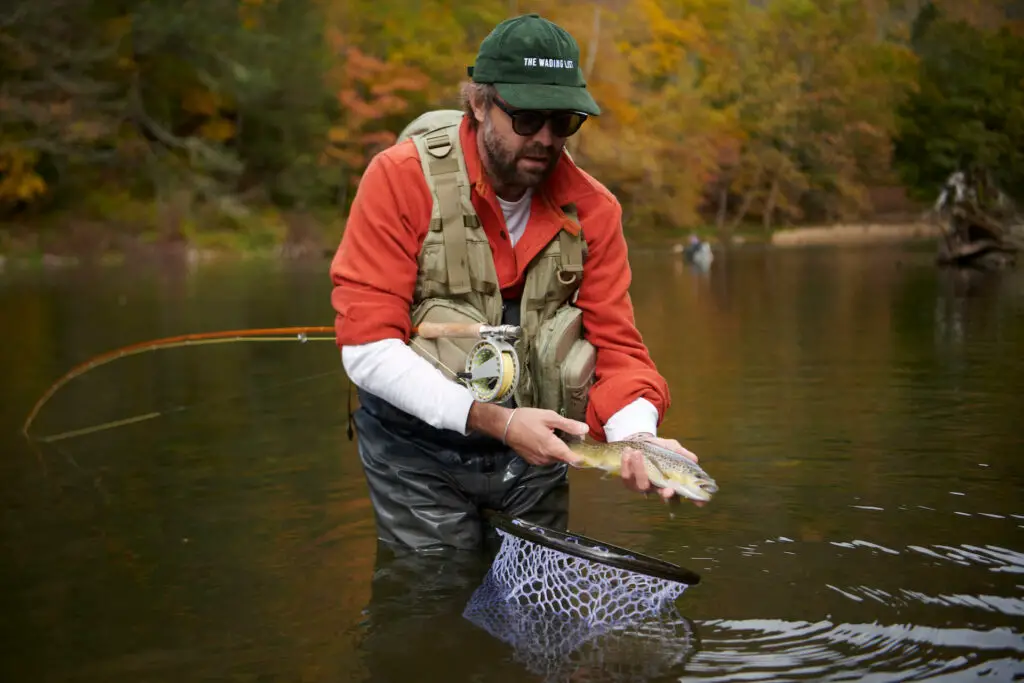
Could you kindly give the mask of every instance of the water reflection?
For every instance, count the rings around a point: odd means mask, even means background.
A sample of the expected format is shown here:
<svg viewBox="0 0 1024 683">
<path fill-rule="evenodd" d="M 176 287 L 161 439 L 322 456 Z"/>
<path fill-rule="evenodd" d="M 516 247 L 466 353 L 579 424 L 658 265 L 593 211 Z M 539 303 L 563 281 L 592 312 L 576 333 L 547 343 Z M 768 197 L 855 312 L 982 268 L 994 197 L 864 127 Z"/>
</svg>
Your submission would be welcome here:
<svg viewBox="0 0 1024 683">
<path fill-rule="evenodd" d="M 546 682 L 567 681 L 599 681 L 611 683 L 668 679 L 684 673 L 686 663 L 697 649 L 694 624 L 680 614 L 674 601 L 654 614 L 621 622 L 601 623 L 585 618 L 559 605 L 523 604 L 501 598 L 500 591 L 488 583 L 489 575 L 467 604 L 465 615 L 472 623 L 513 648 L 513 659 Z M 553 580 L 574 580 L 569 573 Z M 607 591 L 615 591 L 614 585 L 607 585 Z"/>
<path fill-rule="evenodd" d="M 360 625 L 360 647 L 368 681 L 438 680 L 539 681 L 554 683 L 565 681 L 619 682 L 669 680 L 680 675 L 697 648 L 694 624 L 680 614 L 674 602 L 646 618 L 618 619 L 603 625 L 598 618 L 581 618 L 564 604 L 547 604 L 538 600 L 506 600 L 490 569 L 496 553 L 493 547 L 482 553 L 462 552 L 423 554 L 400 552 L 380 544 L 373 576 L 371 597 Z M 555 566 L 546 581 L 557 591 L 557 581 L 575 581 L 573 573 L 560 573 Z M 613 598 L 616 585 L 609 583 L 606 595 L 591 595 L 590 609 Z M 424 668 L 424 662 L 443 662 L 443 666 Z"/>
<path fill-rule="evenodd" d="M 673 401 L 662 430 L 689 445 L 723 487 L 711 506 L 671 510 L 587 471 L 573 471 L 569 529 L 701 571 L 704 580 L 681 596 L 671 634 L 636 631 L 582 644 L 555 664 L 509 642 L 509 628 L 483 628 L 464 614 L 488 569 L 488 559 L 420 565 L 376 559 L 373 521 L 354 443 L 346 440 L 346 385 L 332 344 L 235 345 L 177 350 L 117 361 L 70 383 L 36 422 L 41 435 L 145 412 L 189 406 L 154 420 L 29 451 L 16 431 L 35 400 L 61 373 L 96 353 L 146 339 L 209 330 L 331 323 L 325 263 L 88 269 L 0 275 L 0 378 L 0 539 L 6 554 L 0 565 L 5 656 L 0 663 L 2 680 L 78 681 L 279 680 L 326 681 L 524 681 L 613 670 L 624 661 L 652 666 L 634 673 L 639 680 L 959 680 L 1024 677 L 1024 512 L 1020 389 L 1024 384 L 1024 271 L 988 275 L 937 271 L 930 250 L 751 250 L 721 252 L 708 273 L 698 273 L 667 252 L 633 252 L 633 296 L 638 324 L 671 388 Z"/>
<path fill-rule="evenodd" d="M 1020 659 L 1024 654 L 1024 637 L 1007 628 L 983 630 L 918 626 L 911 624 L 846 623 L 840 624 L 829 621 L 801 622 L 764 619 L 712 620 L 701 624 L 703 653 L 690 664 L 690 673 L 708 681 L 763 680 L 782 681 L 809 680 L 850 680 L 852 676 L 861 681 L 952 680 L 971 680 L 977 677 L 990 677 L 994 680 L 1015 680 L 1021 673 Z M 977 662 L 972 654 L 984 650 L 987 655 L 984 662 Z"/>
<path fill-rule="evenodd" d="M 393 551 L 388 545 L 378 544 L 369 600 L 360 627 L 359 646 L 368 681 L 471 680 L 489 667 L 482 668 L 482 662 L 501 661 L 496 642 L 480 636 L 462 617 L 462 610 L 486 572 L 488 559 L 486 555 L 463 551 L 423 554 Z M 443 662 L 443 666 L 425 666 L 425 662 Z"/>
</svg>

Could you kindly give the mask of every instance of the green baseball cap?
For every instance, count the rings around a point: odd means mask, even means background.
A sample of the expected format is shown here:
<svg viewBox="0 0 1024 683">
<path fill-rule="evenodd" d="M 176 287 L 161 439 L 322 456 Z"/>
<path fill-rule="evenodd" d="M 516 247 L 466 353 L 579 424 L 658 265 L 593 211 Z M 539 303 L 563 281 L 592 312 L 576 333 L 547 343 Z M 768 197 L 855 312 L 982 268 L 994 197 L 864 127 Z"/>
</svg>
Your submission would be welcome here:
<svg viewBox="0 0 1024 683">
<path fill-rule="evenodd" d="M 502 99 L 514 108 L 552 110 L 571 110 L 599 116 L 600 109 L 586 88 L 586 84 L 579 62 L 579 48 L 574 38 L 559 26 L 533 13 L 506 20 L 497 25 L 481 43 L 474 66 L 468 67 L 468 73 L 474 82 L 493 84 Z"/>
</svg>

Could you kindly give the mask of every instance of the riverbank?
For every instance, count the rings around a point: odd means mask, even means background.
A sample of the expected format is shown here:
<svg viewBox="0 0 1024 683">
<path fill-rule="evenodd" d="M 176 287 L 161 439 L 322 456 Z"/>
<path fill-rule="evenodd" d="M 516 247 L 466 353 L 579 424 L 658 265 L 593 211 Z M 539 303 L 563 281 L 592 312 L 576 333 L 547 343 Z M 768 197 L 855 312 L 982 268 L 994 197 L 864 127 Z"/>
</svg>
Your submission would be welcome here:
<svg viewBox="0 0 1024 683">
<path fill-rule="evenodd" d="M 254 212 L 232 225 L 197 229 L 189 222 L 184 230 L 162 231 L 150 229 L 126 230 L 122 224 L 78 218 L 58 226 L 51 221 L 44 225 L 0 228 L 0 271 L 16 267 L 65 267 L 85 264 L 116 265 L 129 261 L 174 260 L 195 263 L 226 259 L 267 258 L 326 258 L 333 252 L 343 229 L 343 221 L 307 213 Z M 756 244 L 782 248 L 817 246 L 848 246 L 907 242 L 938 239 L 942 235 L 936 226 L 924 223 L 860 224 L 783 228 L 768 234 L 757 232 L 735 234 L 733 245 Z M 632 241 L 648 247 L 655 238 L 658 245 L 679 242 L 679 237 L 642 237 Z M 719 241 L 710 229 L 694 232 L 713 242 Z"/>
<path fill-rule="evenodd" d="M 199 263 L 223 260 L 325 258 L 337 245 L 311 240 L 255 246 L 238 246 L 232 234 L 213 235 L 222 244 L 206 245 L 177 241 L 156 241 L 131 237 L 119 237 L 101 249 L 90 248 L 81 250 L 63 249 L 53 251 L 26 246 L 9 250 L 0 250 L 0 273 L 13 269 L 51 268 L 72 267 L 84 265 L 115 266 L 128 262 L 136 264 L 166 262 Z"/>
<path fill-rule="evenodd" d="M 788 228 L 775 231 L 768 242 L 771 246 L 782 247 L 798 247 L 828 245 L 835 246 L 895 243 L 939 239 L 942 235 L 940 228 L 934 224 L 918 222 L 902 224 L 861 224 Z"/>
<path fill-rule="evenodd" d="M 23 220 L 0 223 L 0 269 L 16 267 L 61 267 L 87 264 L 114 265 L 129 261 L 174 261 L 199 262 L 223 259 L 320 257 L 336 248 L 345 220 L 328 208 L 317 210 L 285 210 L 272 206 L 159 206 L 136 201 L 117 202 L 116 211 L 106 207 L 83 211 L 69 211 Z"/>
</svg>

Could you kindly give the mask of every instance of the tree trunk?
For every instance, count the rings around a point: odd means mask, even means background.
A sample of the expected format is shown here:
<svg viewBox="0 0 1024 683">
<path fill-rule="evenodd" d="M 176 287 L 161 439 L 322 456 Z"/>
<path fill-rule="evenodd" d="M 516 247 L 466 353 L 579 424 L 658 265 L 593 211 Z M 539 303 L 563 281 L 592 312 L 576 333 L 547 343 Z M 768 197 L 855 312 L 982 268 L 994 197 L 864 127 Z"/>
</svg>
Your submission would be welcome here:
<svg viewBox="0 0 1024 683">
<path fill-rule="evenodd" d="M 765 232 L 769 232 L 771 229 L 772 221 L 777 199 L 779 188 L 779 174 L 774 174 L 769 194 L 763 214 L 762 219 Z"/>
<path fill-rule="evenodd" d="M 599 44 L 601 11 L 600 6 L 594 6 L 594 13 L 593 29 L 590 46 L 588 51 L 584 73 L 585 79 L 589 81 L 593 71 Z"/>
<path fill-rule="evenodd" d="M 759 169 L 755 177 L 754 181 L 744 195 L 740 206 L 730 226 L 730 231 L 735 231 L 747 214 L 754 199 L 758 191 L 763 170 Z"/>
<path fill-rule="evenodd" d="M 584 78 L 589 81 L 593 72 L 594 67 L 598 50 L 600 34 L 600 6 L 594 7 L 594 15 L 593 30 L 585 62 L 582 66 L 584 73 Z M 585 133 L 580 135 L 575 135 L 566 142 L 566 148 L 573 157 L 575 161 L 582 161 L 584 157 L 582 150 L 583 145 L 583 141 L 586 136 Z"/>
<path fill-rule="evenodd" d="M 720 232 L 726 226 L 728 198 L 728 191 L 729 183 L 723 183 L 719 192 L 719 200 L 716 218 L 716 226 Z"/>
<path fill-rule="evenodd" d="M 343 172 L 341 175 L 341 181 L 340 181 L 337 193 L 336 200 L 338 206 L 343 212 L 347 209 L 347 204 L 349 183 L 349 177 L 347 173 Z"/>
</svg>

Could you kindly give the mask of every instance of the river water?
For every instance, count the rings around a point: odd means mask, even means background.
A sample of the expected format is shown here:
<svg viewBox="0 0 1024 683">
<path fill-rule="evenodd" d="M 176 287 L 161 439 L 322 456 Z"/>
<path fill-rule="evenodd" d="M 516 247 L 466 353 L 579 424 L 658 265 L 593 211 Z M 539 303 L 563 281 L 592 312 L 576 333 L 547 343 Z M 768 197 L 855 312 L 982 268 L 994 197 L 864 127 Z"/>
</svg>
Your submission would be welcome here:
<svg viewBox="0 0 1024 683">
<path fill-rule="evenodd" d="M 930 245 L 926 248 L 745 250 L 721 253 L 708 273 L 695 272 L 667 251 L 633 250 L 633 295 L 638 324 L 673 393 L 673 405 L 662 429 L 694 450 L 722 488 L 710 505 L 668 507 L 589 471 L 572 471 L 571 530 L 693 569 L 703 578 L 676 601 L 677 615 L 645 632 L 629 629 L 597 638 L 536 623 L 496 624 L 466 614 L 487 565 L 446 559 L 419 562 L 377 554 L 372 515 L 354 444 L 346 435 L 347 384 L 331 342 L 236 343 L 172 349 L 120 358 L 70 381 L 46 404 L 31 429 L 37 438 L 156 411 L 159 417 L 51 443 L 28 442 L 20 433 L 23 419 L 50 383 L 79 362 L 124 345 L 170 335 L 241 328 L 332 324 L 326 262 L 153 263 L 27 271 L 9 266 L 0 276 L 0 378 L 0 511 L 2 680 L 119 682 L 201 680 L 263 681 L 822 680 L 1023 680 L 1024 668 L 1024 271 L 990 275 L 941 271 L 932 266 Z"/>
</svg>

